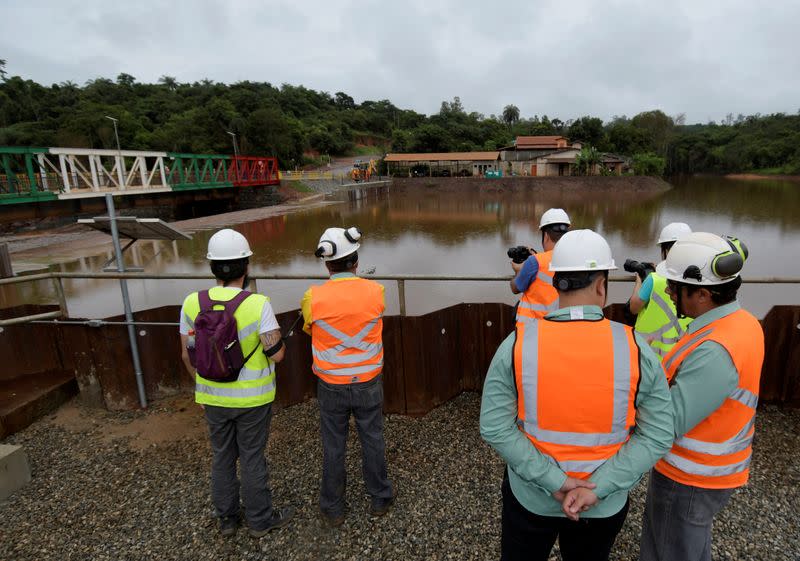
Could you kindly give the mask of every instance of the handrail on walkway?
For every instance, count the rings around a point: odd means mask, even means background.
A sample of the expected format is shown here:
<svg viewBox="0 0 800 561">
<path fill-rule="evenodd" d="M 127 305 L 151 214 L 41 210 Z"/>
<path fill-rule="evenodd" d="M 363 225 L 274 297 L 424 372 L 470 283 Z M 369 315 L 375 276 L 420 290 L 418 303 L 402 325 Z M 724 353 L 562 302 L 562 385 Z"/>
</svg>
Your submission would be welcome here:
<svg viewBox="0 0 800 561">
<path fill-rule="evenodd" d="M 80 272 L 65 272 L 51 271 L 0 279 L 0 286 L 47 280 L 53 280 L 59 303 L 59 310 L 55 311 L 0 320 L 0 327 L 46 319 L 68 317 L 66 299 L 62 279 L 78 279 L 175 280 L 214 280 L 214 276 L 209 273 L 155 273 L 133 272 L 104 272 L 100 273 Z M 514 277 L 510 275 L 446 275 L 424 274 L 360 274 L 364 279 L 397 281 L 400 312 L 401 317 L 406 315 L 405 289 L 405 281 L 508 282 Z M 323 274 L 253 274 L 248 277 L 254 280 L 327 280 L 330 276 Z M 800 278 L 759 277 L 742 279 L 744 284 L 800 284 Z M 636 275 L 609 276 L 609 282 L 633 282 Z"/>
</svg>

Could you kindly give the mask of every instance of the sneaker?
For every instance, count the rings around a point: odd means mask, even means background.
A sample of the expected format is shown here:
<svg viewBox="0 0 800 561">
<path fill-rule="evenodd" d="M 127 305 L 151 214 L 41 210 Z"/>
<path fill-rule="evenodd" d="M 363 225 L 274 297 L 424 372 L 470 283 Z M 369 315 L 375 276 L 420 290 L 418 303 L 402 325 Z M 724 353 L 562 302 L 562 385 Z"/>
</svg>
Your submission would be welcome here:
<svg viewBox="0 0 800 561">
<path fill-rule="evenodd" d="M 254 538 L 261 538 L 271 531 L 285 526 L 289 523 L 293 516 L 295 511 L 294 507 L 286 507 L 279 509 L 274 509 L 272 516 L 268 524 L 264 529 L 258 530 L 249 527 L 249 535 Z"/>
<path fill-rule="evenodd" d="M 220 532 L 223 537 L 231 537 L 236 533 L 240 523 L 239 517 L 234 516 L 221 517 L 219 521 Z"/>
<path fill-rule="evenodd" d="M 343 513 L 336 515 L 327 513 L 321 510 L 320 511 L 321 517 L 324 522 L 327 526 L 331 528 L 335 528 L 340 526 L 344 523 L 345 517 Z"/>
<path fill-rule="evenodd" d="M 397 485 L 394 484 L 391 498 L 373 498 L 370 508 L 369 513 L 373 516 L 379 517 L 385 515 L 391 509 L 395 502 L 397 495 Z"/>
</svg>

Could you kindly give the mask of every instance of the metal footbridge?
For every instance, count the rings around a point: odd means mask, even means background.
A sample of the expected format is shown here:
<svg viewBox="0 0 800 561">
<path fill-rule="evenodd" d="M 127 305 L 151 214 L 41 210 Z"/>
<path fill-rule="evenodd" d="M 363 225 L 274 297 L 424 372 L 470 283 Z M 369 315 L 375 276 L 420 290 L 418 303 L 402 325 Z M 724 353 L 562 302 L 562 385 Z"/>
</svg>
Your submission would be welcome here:
<svg viewBox="0 0 800 561">
<path fill-rule="evenodd" d="M 115 195 L 137 195 L 151 193 L 276 185 L 280 183 L 277 159 L 272 157 L 196 154 L 150 151 L 62 148 L 0 147 L 0 204 L 13 204 L 100 197 L 108 193 Z"/>
</svg>

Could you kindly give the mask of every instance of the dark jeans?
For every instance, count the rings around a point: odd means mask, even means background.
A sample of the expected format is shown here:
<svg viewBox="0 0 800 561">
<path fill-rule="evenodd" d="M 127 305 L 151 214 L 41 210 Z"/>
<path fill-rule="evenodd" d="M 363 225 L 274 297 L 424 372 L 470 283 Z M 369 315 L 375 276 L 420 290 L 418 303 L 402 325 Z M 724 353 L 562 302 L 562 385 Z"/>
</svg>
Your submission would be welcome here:
<svg viewBox="0 0 800 561">
<path fill-rule="evenodd" d="M 690 486 L 676 482 L 654 470 L 651 470 L 643 520 L 640 552 L 640 560 L 645 561 L 711 561 L 711 533 L 714 516 L 727 504 L 735 489 L 708 489 Z"/>
<path fill-rule="evenodd" d="M 383 388 L 381 375 L 368 382 L 336 385 L 318 379 L 317 396 L 319 402 L 323 451 L 323 470 L 320 494 L 320 508 L 326 514 L 336 516 L 344 514 L 346 481 L 345 457 L 350 415 L 354 416 L 362 449 L 362 470 L 366 488 L 374 503 L 391 498 L 393 493 L 392 486 L 388 479 L 385 456 L 385 444 L 383 434 Z"/>
<path fill-rule="evenodd" d="M 211 475 L 211 485 L 212 501 L 219 517 L 240 517 L 239 493 L 240 483 L 236 473 L 237 458 L 240 462 L 242 497 L 248 526 L 256 531 L 266 528 L 273 512 L 271 491 L 268 485 L 269 473 L 264 452 L 266 447 L 271 417 L 271 403 L 262 406 L 250 408 L 229 408 L 205 405 L 205 414 L 208 425 L 213 456 Z"/>
<path fill-rule="evenodd" d="M 550 517 L 534 514 L 521 505 L 514 495 L 506 472 L 502 486 L 502 518 L 501 561 L 546 561 L 557 538 L 563 561 L 604 561 L 608 560 L 614 542 L 624 523 L 628 510 L 629 502 L 617 513 L 607 518 L 582 518 L 576 522 L 563 517 Z"/>
</svg>

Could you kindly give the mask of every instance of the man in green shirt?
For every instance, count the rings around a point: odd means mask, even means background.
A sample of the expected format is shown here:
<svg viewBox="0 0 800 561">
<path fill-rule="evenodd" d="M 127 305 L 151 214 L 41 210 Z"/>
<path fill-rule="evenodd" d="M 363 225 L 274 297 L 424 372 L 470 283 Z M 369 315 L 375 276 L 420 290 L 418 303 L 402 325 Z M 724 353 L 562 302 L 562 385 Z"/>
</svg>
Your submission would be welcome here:
<svg viewBox="0 0 800 561">
<path fill-rule="evenodd" d="M 747 248 L 738 240 L 698 231 L 679 240 L 657 270 L 668 282 L 668 290 L 679 314 L 694 318 L 687 331 L 664 360 L 675 415 L 674 444 L 669 453 L 655 465 L 650 477 L 642 528 L 641 559 L 645 561 L 711 561 L 711 532 L 714 516 L 725 506 L 736 489 L 745 485 L 748 479 L 760 378 L 764 353 L 764 336 L 759 321 L 740 307 L 736 299 L 741 282 L 740 271 L 747 256 Z"/>
<path fill-rule="evenodd" d="M 654 352 L 628 327 L 604 319 L 602 309 L 606 302 L 608 271 L 616 268 L 609 246 L 601 236 L 586 229 L 566 233 L 554 248 L 551 265 L 562 308 L 542 318 L 519 321 L 515 332 L 500 345 L 489 368 L 483 391 L 480 424 L 482 436 L 508 463 L 502 487 L 503 502 L 501 559 L 546 560 L 557 538 L 564 560 L 606 560 L 627 513 L 627 492 L 672 445 L 673 414 L 664 372 Z"/>
</svg>

